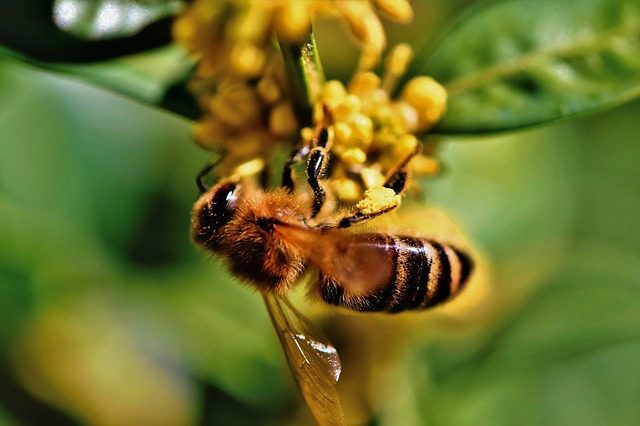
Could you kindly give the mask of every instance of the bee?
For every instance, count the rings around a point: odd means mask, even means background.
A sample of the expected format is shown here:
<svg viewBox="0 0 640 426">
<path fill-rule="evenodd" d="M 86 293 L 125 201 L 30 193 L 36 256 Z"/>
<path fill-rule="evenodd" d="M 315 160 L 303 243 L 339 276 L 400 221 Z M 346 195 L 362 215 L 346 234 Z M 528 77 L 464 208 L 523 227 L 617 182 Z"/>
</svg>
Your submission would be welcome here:
<svg viewBox="0 0 640 426">
<path fill-rule="evenodd" d="M 222 258 L 231 273 L 263 293 L 283 297 L 289 292 L 309 266 L 320 273 L 316 286 L 322 299 L 327 303 L 359 311 L 375 311 L 396 312 L 429 308 L 448 300 L 464 288 L 472 269 L 472 263 L 465 253 L 447 244 L 411 235 L 395 235 L 378 232 L 353 232 L 343 229 L 369 220 L 382 212 L 367 214 L 358 213 L 330 222 L 312 223 L 309 202 L 303 197 L 290 194 L 284 190 L 262 191 L 241 178 L 224 180 L 203 195 L 195 204 L 192 221 L 192 239 L 200 247 Z"/>
<path fill-rule="evenodd" d="M 318 278 L 312 288 L 326 303 L 363 312 L 396 312 L 425 309 L 445 302 L 461 291 L 467 282 L 473 267 L 471 260 L 464 252 L 447 244 L 418 236 L 358 230 L 358 226 L 395 208 L 391 205 L 372 210 L 347 210 L 336 217 L 326 217 L 321 214 L 326 196 L 320 179 L 326 172 L 331 139 L 326 127 L 321 125 L 316 131 L 310 145 L 296 148 L 285 163 L 281 187 L 266 191 L 245 176 L 227 177 L 206 191 L 200 180 L 209 170 L 203 171 L 198 178 L 199 187 L 204 191 L 193 207 L 191 235 L 193 242 L 206 251 L 220 257 L 231 273 L 262 293 L 293 373 L 305 399 L 320 424 L 345 424 L 335 386 L 340 373 L 340 364 L 336 351 L 313 325 L 289 303 L 285 296 L 309 268 L 318 272 Z M 395 193 L 402 193 L 407 182 L 408 162 L 417 152 L 410 155 L 389 172 L 384 186 Z M 292 166 L 307 157 L 307 180 L 312 190 L 300 194 L 293 190 Z"/>
</svg>

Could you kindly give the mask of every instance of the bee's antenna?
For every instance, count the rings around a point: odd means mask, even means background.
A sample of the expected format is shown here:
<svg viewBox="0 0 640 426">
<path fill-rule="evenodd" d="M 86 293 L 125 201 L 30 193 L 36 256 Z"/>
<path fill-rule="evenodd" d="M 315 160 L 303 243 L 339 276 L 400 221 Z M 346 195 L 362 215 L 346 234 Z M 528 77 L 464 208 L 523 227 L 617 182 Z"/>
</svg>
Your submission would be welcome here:
<svg viewBox="0 0 640 426">
<path fill-rule="evenodd" d="M 208 188 L 204 183 L 204 177 L 208 175 L 222 160 L 224 157 L 224 155 L 220 155 L 217 159 L 206 164 L 206 165 L 197 175 L 195 180 L 198 187 L 200 193 L 205 193 Z"/>
</svg>

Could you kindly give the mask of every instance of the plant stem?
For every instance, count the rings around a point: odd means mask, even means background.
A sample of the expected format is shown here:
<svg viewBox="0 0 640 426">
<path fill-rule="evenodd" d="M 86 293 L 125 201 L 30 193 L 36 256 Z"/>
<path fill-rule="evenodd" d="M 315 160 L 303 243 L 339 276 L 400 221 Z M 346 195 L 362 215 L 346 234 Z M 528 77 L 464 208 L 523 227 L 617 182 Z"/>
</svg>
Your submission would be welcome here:
<svg viewBox="0 0 640 426">
<path fill-rule="evenodd" d="M 312 126 L 312 118 L 313 106 L 320 97 L 325 79 L 324 74 L 317 50 L 313 33 L 310 31 L 307 35 L 295 43 L 288 44 L 280 43 L 280 46 L 284 60 L 294 109 L 297 119 L 302 127 Z"/>
</svg>

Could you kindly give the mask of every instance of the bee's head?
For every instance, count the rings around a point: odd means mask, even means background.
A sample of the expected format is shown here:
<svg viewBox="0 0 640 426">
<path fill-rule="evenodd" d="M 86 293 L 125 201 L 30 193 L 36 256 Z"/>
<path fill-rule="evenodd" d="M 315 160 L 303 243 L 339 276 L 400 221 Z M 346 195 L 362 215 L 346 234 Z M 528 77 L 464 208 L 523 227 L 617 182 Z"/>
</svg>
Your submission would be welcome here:
<svg viewBox="0 0 640 426">
<path fill-rule="evenodd" d="M 208 249 L 215 251 L 218 247 L 220 234 L 223 228 L 227 224 L 233 219 L 238 202 L 239 195 L 242 185 L 236 180 L 229 179 L 219 183 L 203 194 L 201 196 L 195 204 L 192 212 L 191 235 L 194 242 Z"/>
</svg>

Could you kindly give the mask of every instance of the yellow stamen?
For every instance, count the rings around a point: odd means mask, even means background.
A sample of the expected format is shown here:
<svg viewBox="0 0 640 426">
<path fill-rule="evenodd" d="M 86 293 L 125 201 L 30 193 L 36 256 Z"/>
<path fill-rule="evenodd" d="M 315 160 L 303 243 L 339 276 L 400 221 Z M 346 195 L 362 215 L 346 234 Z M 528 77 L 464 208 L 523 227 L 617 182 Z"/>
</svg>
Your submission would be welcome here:
<svg viewBox="0 0 640 426">
<path fill-rule="evenodd" d="M 360 149 L 356 148 L 351 148 L 346 150 L 342 153 L 340 155 L 341 160 L 350 165 L 355 165 L 362 164 L 366 161 L 367 157 L 366 153 Z"/>
<path fill-rule="evenodd" d="M 279 138 L 287 138 L 295 134 L 298 124 L 294 112 L 289 102 L 282 102 L 272 108 L 269 120 L 269 130 L 272 135 Z"/>
<path fill-rule="evenodd" d="M 296 0 L 285 3 L 281 5 L 281 9 L 274 14 L 273 26 L 280 41 L 286 43 L 295 43 L 308 32 L 311 25 L 311 21 L 307 1 L 301 0 Z"/>
<path fill-rule="evenodd" d="M 422 132 L 427 129 L 439 119 L 446 109 L 447 92 L 442 86 L 430 77 L 421 76 L 411 79 L 403 90 L 401 98 L 405 100 L 418 111 L 419 128 Z"/>
<path fill-rule="evenodd" d="M 361 144 L 365 146 L 370 145 L 373 139 L 373 124 L 371 120 L 368 116 L 358 114 L 353 120 L 352 129 L 354 133 L 354 138 Z"/>
<path fill-rule="evenodd" d="M 355 143 L 354 133 L 351 127 L 347 124 L 343 122 L 339 122 L 334 125 L 336 140 L 337 144 L 351 145 Z"/>
<path fill-rule="evenodd" d="M 192 132 L 192 136 L 198 145 L 207 150 L 214 150 L 220 147 L 230 134 L 229 129 L 218 120 L 210 117 L 205 120 L 195 123 Z"/>
<path fill-rule="evenodd" d="M 413 19 L 413 10 L 410 4 L 405 0 L 372 0 L 376 7 L 378 9 L 383 13 L 390 18 L 402 23 L 407 23 Z"/>
<path fill-rule="evenodd" d="M 261 74 L 266 62 L 266 54 L 262 49 L 255 45 L 247 43 L 248 44 L 236 44 L 231 51 L 230 62 L 237 73 L 244 78 L 252 78 L 257 77 Z"/>
<path fill-rule="evenodd" d="M 259 157 L 255 159 L 251 160 L 241 164 L 237 167 L 235 169 L 233 173 L 234 175 L 245 176 L 251 176 L 257 174 L 264 169 L 265 165 L 265 161 Z"/>
<path fill-rule="evenodd" d="M 440 163 L 436 158 L 429 156 L 422 155 L 418 155 L 412 159 L 411 164 L 411 170 L 418 174 L 427 176 L 439 174 L 440 170 Z"/>
<path fill-rule="evenodd" d="M 354 181 L 350 179 L 334 179 L 332 182 L 332 186 L 334 190 L 340 199 L 349 202 L 353 203 L 359 200 L 362 196 L 362 189 L 360 185 Z"/>
<path fill-rule="evenodd" d="M 413 57 L 413 51 L 409 45 L 405 43 L 401 43 L 394 47 L 391 53 L 385 61 L 385 70 L 382 87 L 386 93 L 391 94 L 394 90 L 398 80 L 401 77 L 406 73 L 407 68 Z"/>
<path fill-rule="evenodd" d="M 267 104 L 273 104 L 277 102 L 281 98 L 282 94 L 280 89 L 278 85 L 274 79 L 270 77 L 264 77 L 259 80 L 256 87 L 256 90 L 262 101 Z"/>
<path fill-rule="evenodd" d="M 363 169 L 360 173 L 363 182 L 367 188 L 371 188 L 383 185 L 385 181 L 385 177 L 378 170 L 368 167 Z"/>
</svg>

